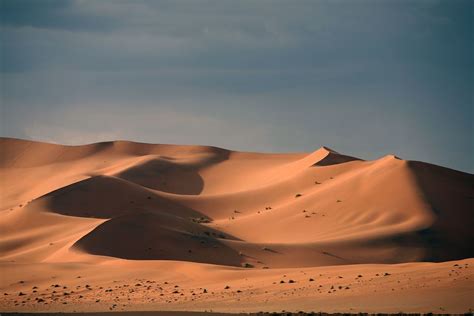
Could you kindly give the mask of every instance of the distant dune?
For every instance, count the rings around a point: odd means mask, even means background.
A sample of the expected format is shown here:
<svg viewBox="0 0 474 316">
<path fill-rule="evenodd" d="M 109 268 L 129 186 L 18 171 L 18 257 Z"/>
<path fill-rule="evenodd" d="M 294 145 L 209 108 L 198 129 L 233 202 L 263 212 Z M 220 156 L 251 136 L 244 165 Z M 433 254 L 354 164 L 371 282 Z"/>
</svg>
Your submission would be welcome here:
<svg viewBox="0 0 474 316">
<path fill-rule="evenodd" d="M 204 146 L 158 145 L 119 141 L 77 146 L 67 146 L 0 137 L 0 291 L 0 311 L 55 311 L 162 310 L 240 312 L 276 311 L 371 312 L 467 312 L 474 307 L 474 206 L 474 175 L 422 162 L 403 160 L 391 154 L 371 162 L 341 154 L 324 146 L 311 153 L 274 154 L 239 152 Z"/>
</svg>

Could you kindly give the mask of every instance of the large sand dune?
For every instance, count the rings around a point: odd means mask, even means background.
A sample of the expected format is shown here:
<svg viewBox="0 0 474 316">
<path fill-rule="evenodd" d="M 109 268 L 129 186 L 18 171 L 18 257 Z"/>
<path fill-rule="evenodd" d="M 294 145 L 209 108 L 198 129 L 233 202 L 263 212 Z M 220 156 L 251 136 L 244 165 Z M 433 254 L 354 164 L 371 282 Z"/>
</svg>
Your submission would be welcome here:
<svg viewBox="0 0 474 316">
<path fill-rule="evenodd" d="M 281 154 L 248 153 L 203 146 L 156 145 L 120 141 L 78 146 L 67 146 L 4 138 L 0 142 L 0 266 L 0 310 L 6 311 L 203 310 L 227 311 L 292 310 L 355 312 L 465 312 L 474 307 L 473 263 L 474 249 L 474 179 L 473 175 L 421 162 L 403 160 L 391 154 L 369 162 L 322 147 L 311 153 Z"/>
</svg>

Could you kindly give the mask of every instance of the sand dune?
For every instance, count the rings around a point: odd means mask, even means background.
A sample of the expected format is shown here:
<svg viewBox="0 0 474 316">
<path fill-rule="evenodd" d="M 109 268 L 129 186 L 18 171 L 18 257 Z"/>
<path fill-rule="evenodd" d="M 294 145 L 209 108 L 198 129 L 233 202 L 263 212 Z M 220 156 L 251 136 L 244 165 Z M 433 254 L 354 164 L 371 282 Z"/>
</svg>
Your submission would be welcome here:
<svg viewBox="0 0 474 316">
<path fill-rule="evenodd" d="M 391 154 L 369 162 L 322 147 L 311 153 L 271 154 L 237 152 L 208 146 L 157 145 L 119 141 L 77 146 L 66 146 L 6 138 L 0 138 L 0 157 L 0 263 L 2 270 L 0 288 L 5 294 L 0 302 L 0 310 L 6 311 L 137 310 L 171 310 L 260 311 L 293 310 L 355 312 L 363 311 L 386 312 L 466 312 L 471 308 L 474 295 L 472 260 L 474 256 L 473 175 L 421 162 L 403 160 Z M 59 299 L 50 283 L 62 283 L 77 287 Z M 93 289 L 87 289 L 76 276 L 86 277 Z M 150 281 L 148 292 L 134 285 Z M 380 296 L 376 304 L 367 299 L 373 295 Z M 104 292 L 113 287 L 117 296 Z M 232 289 L 225 289 L 226 283 L 233 283 Z M 179 285 L 171 291 L 170 283 Z"/>
</svg>

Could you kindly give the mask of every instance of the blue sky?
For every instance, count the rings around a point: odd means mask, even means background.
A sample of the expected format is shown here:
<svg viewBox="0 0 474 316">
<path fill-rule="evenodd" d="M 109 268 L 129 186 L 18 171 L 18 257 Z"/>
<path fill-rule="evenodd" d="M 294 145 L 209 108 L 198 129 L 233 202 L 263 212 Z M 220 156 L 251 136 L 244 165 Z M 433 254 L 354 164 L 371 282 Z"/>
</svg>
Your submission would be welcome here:
<svg viewBox="0 0 474 316">
<path fill-rule="evenodd" d="M 421 160 L 473 173 L 473 2 L 457 0 L 433 1 L 380 0 L 288 1 L 239 1 L 221 0 L 217 1 L 27 0 L 1 0 L 1 135 L 69 144 L 78 144 L 117 139 L 123 139 L 157 143 L 202 144 L 241 150 L 274 152 L 309 151 L 324 145 L 344 153 L 367 159 L 374 159 L 392 152 L 405 159 Z"/>
</svg>

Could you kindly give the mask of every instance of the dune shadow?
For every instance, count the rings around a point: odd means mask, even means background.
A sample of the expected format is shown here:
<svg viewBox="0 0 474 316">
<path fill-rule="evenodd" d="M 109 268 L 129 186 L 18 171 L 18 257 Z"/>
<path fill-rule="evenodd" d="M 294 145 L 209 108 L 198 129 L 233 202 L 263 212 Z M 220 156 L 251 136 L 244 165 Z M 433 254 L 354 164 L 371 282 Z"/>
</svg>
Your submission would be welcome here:
<svg viewBox="0 0 474 316">
<path fill-rule="evenodd" d="M 474 205 L 471 197 L 474 196 L 474 175 L 422 162 L 414 161 L 408 161 L 408 165 L 423 195 L 424 199 L 428 202 L 435 217 L 434 223 L 428 228 L 416 232 L 412 239 L 423 245 L 426 250 L 426 261 L 440 261 L 464 259 L 474 257 L 474 244 L 470 241 L 474 240 L 474 232 L 472 228 L 474 225 Z M 413 241 L 406 238 L 403 241 L 413 243 Z"/>
<path fill-rule="evenodd" d="M 276 254 L 281 254 L 281 252 L 280 252 L 268 247 L 263 247 L 262 250 L 268 252 Z"/>
<path fill-rule="evenodd" d="M 108 219 L 76 242 L 73 247 L 91 254 L 134 260 L 173 260 L 205 263 L 234 266 L 240 266 L 242 258 L 237 251 L 227 245 L 225 241 L 240 240 L 233 236 L 202 224 L 213 221 L 208 217 L 195 210 L 160 196 L 149 190 L 138 185 L 119 178 L 104 176 L 95 176 L 49 193 L 29 204 L 33 209 L 38 206 L 43 210 L 69 216 Z"/>
<path fill-rule="evenodd" d="M 314 164 L 313 165 L 312 167 L 323 166 L 327 166 L 340 164 L 349 162 L 354 161 L 360 161 L 361 159 L 353 157 L 340 154 L 338 154 L 330 152 L 327 156 L 322 159 Z"/>
<path fill-rule="evenodd" d="M 343 261 L 348 262 L 350 261 L 344 258 L 328 252 L 326 251 L 322 251 L 321 253 L 327 256 L 329 256 Z"/>
<path fill-rule="evenodd" d="M 94 176 L 51 192 L 33 201 L 32 206 L 39 202 L 46 202 L 48 210 L 62 215 L 93 218 L 101 218 L 105 219 L 143 211 L 161 211 L 185 218 L 196 218 L 200 217 L 207 218 L 205 215 L 195 210 L 172 201 L 160 196 L 149 190 L 138 185 L 119 178 L 104 176 Z"/>
<path fill-rule="evenodd" d="M 196 168 L 189 166 L 177 164 L 171 159 L 163 159 L 165 158 L 151 160 L 144 163 L 127 169 L 115 175 L 118 177 L 151 189 L 157 190 L 170 193 L 188 195 L 197 195 L 201 193 L 204 186 L 204 182 L 202 178 L 199 174 Z"/>
<path fill-rule="evenodd" d="M 225 150 L 217 150 L 211 156 L 199 159 L 193 162 L 181 162 L 176 157 L 168 156 L 163 156 L 138 164 L 120 172 L 115 176 L 151 189 L 169 193 L 185 195 L 199 195 L 202 191 L 204 187 L 204 181 L 199 172 L 200 169 L 208 166 L 228 159 L 230 153 Z"/>
<path fill-rule="evenodd" d="M 173 260 L 205 263 L 234 266 L 240 266 L 242 258 L 237 251 L 225 244 L 224 239 L 235 239 L 234 237 L 188 220 L 169 215 L 149 212 L 123 215 L 104 222 L 75 243 L 74 247 L 91 254 L 136 260 Z"/>
</svg>

